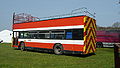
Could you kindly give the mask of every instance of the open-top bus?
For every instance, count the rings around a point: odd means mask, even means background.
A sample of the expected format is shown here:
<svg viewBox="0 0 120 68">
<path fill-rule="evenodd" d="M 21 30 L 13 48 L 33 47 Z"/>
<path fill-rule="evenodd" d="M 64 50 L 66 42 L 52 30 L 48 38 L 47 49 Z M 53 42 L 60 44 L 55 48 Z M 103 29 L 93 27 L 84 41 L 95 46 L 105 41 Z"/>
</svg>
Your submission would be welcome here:
<svg viewBox="0 0 120 68">
<path fill-rule="evenodd" d="M 51 19 L 35 21 L 33 22 L 27 22 L 17 23 L 13 22 L 13 46 L 11 47 L 17 48 L 23 50 L 27 49 L 28 48 L 35 48 L 43 50 L 45 49 L 49 50 L 53 50 L 55 54 L 62 54 L 68 52 L 80 54 L 84 54 L 95 53 L 96 49 L 96 20 L 90 17 L 85 15 L 80 15 L 82 16 L 75 16 L 60 18 Z"/>
</svg>

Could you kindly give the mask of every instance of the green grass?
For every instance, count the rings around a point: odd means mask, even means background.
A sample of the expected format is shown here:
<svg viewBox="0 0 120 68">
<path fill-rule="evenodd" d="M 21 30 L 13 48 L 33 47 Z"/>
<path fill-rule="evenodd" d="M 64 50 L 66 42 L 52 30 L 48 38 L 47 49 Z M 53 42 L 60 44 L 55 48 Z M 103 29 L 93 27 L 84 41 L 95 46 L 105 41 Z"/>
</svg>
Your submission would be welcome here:
<svg viewBox="0 0 120 68">
<path fill-rule="evenodd" d="M 81 56 L 77 55 L 78 56 L 74 55 L 57 55 L 48 53 L 40 52 L 24 51 L 16 50 L 11 47 L 11 44 L 5 44 L 1 43 L 0 46 L 0 68 L 114 68 L 114 52 L 113 48 L 98 48 L 96 54 L 97 55 L 94 55 L 86 57 Z"/>
</svg>

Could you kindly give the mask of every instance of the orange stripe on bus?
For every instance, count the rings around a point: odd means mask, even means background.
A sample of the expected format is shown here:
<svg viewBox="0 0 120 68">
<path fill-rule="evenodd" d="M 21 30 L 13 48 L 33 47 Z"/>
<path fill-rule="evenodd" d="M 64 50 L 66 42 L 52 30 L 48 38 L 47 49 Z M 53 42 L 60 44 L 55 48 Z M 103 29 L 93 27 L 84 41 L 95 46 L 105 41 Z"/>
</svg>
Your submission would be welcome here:
<svg viewBox="0 0 120 68">
<path fill-rule="evenodd" d="M 54 43 L 42 43 L 30 42 L 25 42 L 25 46 L 27 47 L 31 47 L 42 48 L 53 49 Z M 62 44 L 64 48 L 64 50 L 77 51 L 83 51 L 83 49 L 84 45 L 80 45 L 72 44 Z"/>
</svg>

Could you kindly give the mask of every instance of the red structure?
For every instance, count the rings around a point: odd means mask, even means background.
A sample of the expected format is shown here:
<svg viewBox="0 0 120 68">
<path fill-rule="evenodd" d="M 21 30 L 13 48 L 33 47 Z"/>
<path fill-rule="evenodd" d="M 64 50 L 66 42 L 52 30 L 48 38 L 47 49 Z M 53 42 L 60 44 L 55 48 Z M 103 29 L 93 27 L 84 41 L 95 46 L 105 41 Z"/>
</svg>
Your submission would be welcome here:
<svg viewBox="0 0 120 68">
<path fill-rule="evenodd" d="M 97 38 L 96 39 L 97 43 L 97 47 L 113 47 L 114 42 L 115 43 L 119 43 L 120 41 L 120 33 L 109 31 L 99 31 L 95 32 L 98 34 L 96 34 Z"/>
<path fill-rule="evenodd" d="M 95 53 L 96 49 L 96 20 L 90 17 L 85 15 L 73 16 L 65 17 L 61 18 L 57 18 L 42 20 L 36 20 L 38 21 L 34 20 L 39 18 L 35 17 L 32 17 L 34 16 L 24 14 L 20 14 L 16 15 L 14 13 L 13 22 L 13 47 L 16 48 L 23 50 L 28 49 L 37 49 L 35 48 L 42 50 L 46 49 L 49 50 L 53 50 L 55 54 L 61 54 L 66 52 L 70 52 L 74 53 L 83 54 Z"/>
</svg>

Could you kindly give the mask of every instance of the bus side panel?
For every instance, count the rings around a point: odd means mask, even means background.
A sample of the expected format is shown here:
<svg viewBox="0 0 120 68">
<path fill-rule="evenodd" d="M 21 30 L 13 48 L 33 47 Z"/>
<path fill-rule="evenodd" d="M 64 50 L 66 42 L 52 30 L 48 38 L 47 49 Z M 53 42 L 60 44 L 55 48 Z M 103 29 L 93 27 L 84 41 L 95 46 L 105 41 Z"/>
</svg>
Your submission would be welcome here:
<svg viewBox="0 0 120 68">
<path fill-rule="evenodd" d="M 78 51 L 82 52 L 83 50 L 84 45 L 80 45 L 70 44 L 63 44 L 64 50 L 77 51 Z"/>
<path fill-rule="evenodd" d="M 92 18 L 86 16 L 84 19 L 84 24 L 85 22 L 84 27 L 84 46 L 85 44 L 84 49 L 84 53 L 86 54 L 90 53 L 94 53 L 96 50 L 96 21 Z"/>
<path fill-rule="evenodd" d="M 40 48 L 53 49 L 53 47 L 55 43 L 42 43 L 30 42 L 25 42 L 26 47 L 33 47 Z M 81 45 L 69 44 L 62 44 L 64 48 L 64 50 L 75 51 L 83 51 L 83 47 L 85 46 Z"/>
<path fill-rule="evenodd" d="M 27 47 L 31 47 L 40 48 L 53 49 L 54 43 L 43 43 L 31 42 L 25 42 L 25 46 Z"/>
<path fill-rule="evenodd" d="M 53 49 L 53 47 L 55 43 L 44 43 L 30 42 L 24 42 L 26 47 L 40 48 L 47 49 Z M 80 45 L 72 44 L 62 44 L 64 48 L 64 50 L 71 51 L 78 51 L 83 52 L 83 49 L 84 45 Z M 19 46 L 15 46 L 13 47 L 17 47 Z M 20 43 L 19 42 L 19 44 L 20 44 Z"/>
<path fill-rule="evenodd" d="M 48 27 L 46 28 L 50 27 L 54 27 L 67 26 L 72 26 L 70 25 L 74 26 L 79 25 L 83 25 L 84 24 L 83 21 L 84 16 L 80 16 L 78 17 L 64 18 L 51 20 L 47 20 L 34 22 L 22 23 L 17 24 L 13 24 L 13 30 L 16 29 L 23 29 L 36 28 L 45 28 Z"/>
</svg>

